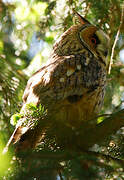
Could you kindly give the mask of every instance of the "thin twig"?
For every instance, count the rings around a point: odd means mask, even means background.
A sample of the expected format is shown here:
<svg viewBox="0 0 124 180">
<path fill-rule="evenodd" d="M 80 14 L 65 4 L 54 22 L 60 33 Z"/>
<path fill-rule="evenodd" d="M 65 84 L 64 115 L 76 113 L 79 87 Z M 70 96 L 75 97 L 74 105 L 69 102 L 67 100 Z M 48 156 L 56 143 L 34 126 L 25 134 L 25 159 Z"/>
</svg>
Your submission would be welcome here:
<svg viewBox="0 0 124 180">
<path fill-rule="evenodd" d="M 109 75 L 111 71 L 111 67 L 113 63 L 113 59 L 115 47 L 118 40 L 118 39 L 120 32 L 121 27 L 123 22 L 124 12 L 124 4 L 123 2 L 122 9 L 121 18 L 119 27 L 115 38 L 114 43 L 112 47 L 112 51 L 109 65 L 108 73 Z"/>
<path fill-rule="evenodd" d="M 59 174 L 60 180 L 64 180 L 60 171 Z"/>
</svg>

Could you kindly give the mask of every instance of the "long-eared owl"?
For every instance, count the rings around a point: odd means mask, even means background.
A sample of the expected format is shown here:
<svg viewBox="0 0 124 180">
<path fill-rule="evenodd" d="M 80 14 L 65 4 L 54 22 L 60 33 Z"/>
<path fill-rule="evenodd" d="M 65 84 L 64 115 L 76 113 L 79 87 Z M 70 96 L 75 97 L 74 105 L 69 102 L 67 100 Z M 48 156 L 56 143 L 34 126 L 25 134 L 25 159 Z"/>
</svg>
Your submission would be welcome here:
<svg viewBox="0 0 124 180">
<path fill-rule="evenodd" d="M 57 122 L 61 122 L 65 123 L 65 126 L 69 126 L 76 127 L 83 126 L 83 122 L 94 118 L 99 112 L 103 101 L 106 81 L 107 62 L 106 58 L 108 53 L 109 39 L 107 35 L 101 30 L 95 26 L 91 24 L 77 13 L 79 23 L 70 27 L 67 31 L 62 34 L 53 47 L 53 51 L 50 57 L 45 66 L 38 70 L 29 80 L 23 96 L 23 106 L 21 112 L 25 113 L 26 104 L 33 103 L 37 106 L 41 104 L 46 108 L 48 113 L 52 111 L 52 121 Z M 36 145 L 40 138 L 42 130 L 37 131 L 37 127 L 31 130 L 31 138 L 29 138 L 30 132 L 30 127 L 25 127 L 22 122 L 19 121 L 16 126 L 16 129 L 13 134 L 8 144 L 12 141 L 16 142 L 19 141 L 22 143 L 22 147 L 27 148 L 33 147 Z M 23 135 L 27 132 L 27 136 Z"/>
</svg>

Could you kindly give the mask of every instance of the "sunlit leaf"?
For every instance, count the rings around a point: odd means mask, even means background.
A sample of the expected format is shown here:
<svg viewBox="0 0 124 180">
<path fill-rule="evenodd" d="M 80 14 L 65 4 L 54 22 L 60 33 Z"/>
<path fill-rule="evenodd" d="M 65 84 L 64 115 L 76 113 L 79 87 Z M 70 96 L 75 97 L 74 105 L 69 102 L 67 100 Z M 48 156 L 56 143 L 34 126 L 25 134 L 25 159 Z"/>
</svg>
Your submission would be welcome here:
<svg viewBox="0 0 124 180">
<path fill-rule="evenodd" d="M 9 167 L 10 169 L 10 165 L 11 155 L 10 153 L 3 154 L 4 144 L 3 146 L 1 139 L 0 141 L 0 176 L 4 175 L 5 173 L 8 169 Z"/>
</svg>

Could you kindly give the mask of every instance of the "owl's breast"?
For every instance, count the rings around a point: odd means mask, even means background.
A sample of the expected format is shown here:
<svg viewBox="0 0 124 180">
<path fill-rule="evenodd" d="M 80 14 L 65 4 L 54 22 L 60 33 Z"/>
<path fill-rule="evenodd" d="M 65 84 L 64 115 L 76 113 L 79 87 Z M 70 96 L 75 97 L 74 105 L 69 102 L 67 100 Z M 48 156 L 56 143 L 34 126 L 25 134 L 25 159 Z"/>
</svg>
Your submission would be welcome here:
<svg viewBox="0 0 124 180">
<path fill-rule="evenodd" d="M 55 91 L 58 104 L 59 110 L 56 114 L 56 119 L 61 120 L 59 121 L 64 121 L 68 124 L 74 125 L 74 126 L 78 125 L 84 121 L 86 121 L 94 118 L 99 112 L 103 103 L 104 94 L 105 90 L 106 78 L 106 73 L 105 69 L 98 60 L 93 57 L 88 61 L 83 54 L 78 56 L 76 56 L 75 61 L 76 59 L 75 66 L 80 67 L 81 68 L 76 69 L 75 67 L 75 71 L 70 76 L 66 76 L 61 74 L 60 73 L 61 77 L 57 76 L 59 80 L 63 80 L 61 82 L 57 81 L 58 86 L 54 88 L 54 92 Z M 74 62 L 69 59 L 68 59 L 69 67 L 74 67 Z M 65 64 L 63 64 L 63 71 L 61 72 L 67 72 L 67 69 L 65 68 Z M 63 97 L 63 101 L 59 101 L 59 97 Z M 61 91 L 59 89 L 60 87 Z M 73 64 L 72 66 L 70 65 Z"/>
<path fill-rule="evenodd" d="M 63 121 L 65 124 L 75 126 L 73 127 L 79 126 L 85 121 L 91 120 L 95 117 L 96 117 L 100 110 L 103 103 L 104 94 L 105 90 L 105 89 L 104 85 L 102 88 L 98 88 L 95 90 L 91 92 L 88 92 L 81 96 L 76 95 L 70 96 L 65 100 L 63 100 L 59 105 L 58 103 L 59 110 L 55 115 L 57 121 Z"/>
<path fill-rule="evenodd" d="M 95 58 L 89 51 L 86 57 L 86 52 L 81 54 L 68 56 L 57 56 L 55 61 L 39 71 L 32 77 L 35 83 L 29 83 L 28 87 L 25 94 L 27 99 L 26 103 L 30 103 L 34 97 L 36 105 L 40 103 L 47 107 L 48 111 L 53 111 L 57 111 L 53 115 L 55 120 L 59 121 L 63 121 L 68 124 L 80 124 L 80 122 L 86 121 L 93 118 L 99 113 L 103 100 L 105 88 L 106 76 L 106 72 L 105 68 L 98 59 Z M 28 92 L 30 88 L 30 93 Z"/>
</svg>

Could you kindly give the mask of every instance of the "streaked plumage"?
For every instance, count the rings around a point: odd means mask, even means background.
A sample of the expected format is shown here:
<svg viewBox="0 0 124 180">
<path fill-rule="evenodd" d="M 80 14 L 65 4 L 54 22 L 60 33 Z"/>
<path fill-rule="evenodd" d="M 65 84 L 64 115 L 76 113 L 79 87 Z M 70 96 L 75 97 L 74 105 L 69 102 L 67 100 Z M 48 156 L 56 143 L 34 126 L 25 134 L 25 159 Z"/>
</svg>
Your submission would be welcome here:
<svg viewBox="0 0 124 180">
<path fill-rule="evenodd" d="M 51 56 L 45 66 L 35 73 L 29 80 L 23 96 L 23 106 L 21 112 L 25 113 L 26 104 L 33 103 L 37 105 L 42 104 L 46 108 L 48 113 L 53 111 L 52 117 L 52 121 L 65 123 L 65 126 L 79 127 L 84 124 L 82 123 L 94 118 L 99 112 L 101 108 L 103 101 L 105 89 L 106 77 L 107 62 L 106 58 L 109 45 L 109 39 L 106 34 L 95 26 L 91 24 L 77 13 L 80 23 L 71 27 L 65 32 L 61 36 L 55 44 Z M 30 148 L 34 147 L 42 136 L 42 130 L 39 126 L 33 129 L 29 127 L 23 127 L 22 123 L 18 122 L 14 133 L 11 139 L 13 141 L 21 143 L 21 148 Z M 24 117 L 22 121 L 25 121 Z M 8 145 L 11 143 L 9 141 Z"/>
</svg>

